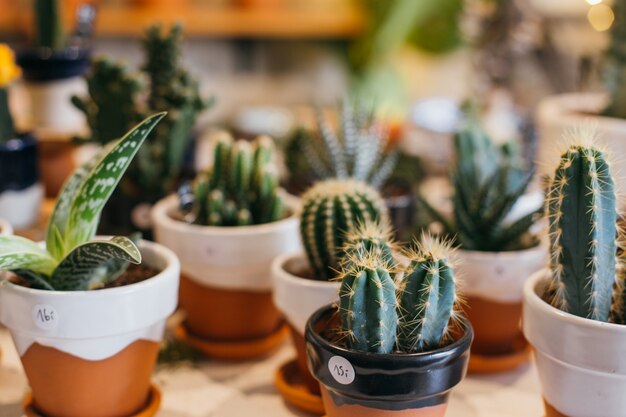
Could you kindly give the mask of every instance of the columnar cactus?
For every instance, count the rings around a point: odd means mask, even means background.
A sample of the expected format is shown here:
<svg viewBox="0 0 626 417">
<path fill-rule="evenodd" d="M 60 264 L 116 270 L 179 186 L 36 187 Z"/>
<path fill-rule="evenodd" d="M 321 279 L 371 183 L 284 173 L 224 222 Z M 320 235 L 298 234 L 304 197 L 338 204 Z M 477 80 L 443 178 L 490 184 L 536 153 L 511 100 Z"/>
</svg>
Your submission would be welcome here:
<svg viewBox="0 0 626 417">
<path fill-rule="evenodd" d="M 34 0 L 34 12 L 36 23 L 36 43 L 38 47 L 49 48 L 56 50 L 65 48 L 66 39 L 63 27 L 62 18 L 62 6 L 60 0 Z"/>
<path fill-rule="evenodd" d="M 398 320 L 396 308 L 396 292 L 395 283 L 391 275 L 392 270 L 382 257 L 371 252 L 365 256 L 356 258 L 349 269 L 343 274 L 340 290 L 340 312 L 342 323 L 342 330 L 348 347 L 359 351 L 381 353 L 389 353 L 393 351 L 395 345 Z"/>
<path fill-rule="evenodd" d="M 194 192 L 197 205 L 197 222 L 215 226 L 228 226 L 258 224 L 276 221 L 284 217 L 286 208 L 278 183 L 278 174 L 272 159 L 273 143 L 269 137 L 260 137 L 252 144 L 242 140 L 235 142 L 230 135 L 224 133 L 218 138 L 214 152 L 214 164 L 209 172 L 198 177 L 194 185 Z"/>
<path fill-rule="evenodd" d="M 552 278 L 547 292 L 550 304 L 562 310 L 583 317 L 601 321 L 608 321 L 612 302 L 611 298 L 616 272 L 616 222 L 617 218 L 615 189 L 609 166 L 604 154 L 593 146 L 573 145 L 561 156 L 560 163 L 550 184 L 547 200 L 547 208 L 549 217 L 551 261 L 550 265 Z"/>
<path fill-rule="evenodd" d="M 374 221 L 387 222 L 386 208 L 383 200 L 377 191 L 366 184 L 355 180 L 337 180 L 333 179 L 317 183 L 302 196 L 301 229 L 301 236 L 315 279 L 326 280 L 334 278 L 340 265 L 340 254 L 346 242 L 346 233 L 362 221 Z"/>
<path fill-rule="evenodd" d="M 389 223 L 378 221 L 363 221 L 345 233 L 345 243 L 339 256 L 341 260 L 341 267 L 345 269 L 349 268 L 350 263 L 357 259 L 361 259 L 366 256 L 372 254 L 382 259 L 388 265 L 393 268 L 397 268 L 397 262 L 395 258 L 396 245 L 392 238 L 392 233 Z"/>
<path fill-rule="evenodd" d="M 439 347 L 449 334 L 450 322 L 455 313 L 455 307 L 457 301 L 455 277 L 449 256 L 450 250 L 450 242 L 442 241 L 424 235 L 417 251 L 407 253 L 410 263 L 400 284 L 399 297 L 398 349 L 408 353 L 419 352 Z"/>
</svg>

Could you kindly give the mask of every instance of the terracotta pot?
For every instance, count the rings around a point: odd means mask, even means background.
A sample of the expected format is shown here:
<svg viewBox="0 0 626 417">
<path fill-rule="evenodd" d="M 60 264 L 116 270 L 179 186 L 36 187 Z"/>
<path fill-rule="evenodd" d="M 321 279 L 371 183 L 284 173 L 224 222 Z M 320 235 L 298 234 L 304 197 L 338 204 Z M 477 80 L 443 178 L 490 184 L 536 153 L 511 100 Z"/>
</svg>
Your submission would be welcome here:
<svg viewBox="0 0 626 417">
<path fill-rule="evenodd" d="M 153 277 L 141 282 L 121 287 L 91 291 L 50 291 L 30 289 L 5 281 L 0 284 L 0 321 L 8 327 L 30 383 L 35 406 L 40 412 L 48 416 L 79 417 L 121 417 L 134 414 L 147 405 L 151 375 L 167 318 L 176 308 L 179 273 L 179 262 L 171 251 L 154 243 L 139 241 L 139 247 L 146 265 L 161 271 Z"/>
<path fill-rule="evenodd" d="M 542 299 L 549 277 L 550 271 L 544 269 L 536 273 L 529 279 L 524 288 L 523 313 L 523 330 L 526 337 L 533 347 L 537 369 L 544 399 L 547 404 L 546 411 L 548 416 L 587 417 L 623 417 L 626 409 L 626 358 L 624 354 L 626 347 L 626 326 L 587 319 L 566 313 L 551 306 Z"/>
<path fill-rule="evenodd" d="M 455 341 L 449 345 L 432 351 L 416 354 L 373 354 L 351 350 L 335 345 L 323 336 L 324 332 L 340 324 L 337 305 L 328 305 L 315 312 L 307 323 L 306 334 L 309 370 L 321 384 L 324 404 L 328 417 L 383 417 L 387 416 L 408 417 L 439 417 L 445 414 L 449 392 L 465 377 L 469 356 L 469 350 L 473 336 L 472 327 L 466 319 L 462 318 L 459 327 L 459 335 Z"/>
<path fill-rule="evenodd" d="M 75 147 L 68 138 L 58 139 L 51 137 L 40 137 L 38 145 L 39 157 L 39 169 L 47 198 L 55 198 L 59 193 L 67 178 L 72 174 L 76 167 L 76 163 L 74 157 Z"/>
<path fill-rule="evenodd" d="M 156 240 L 173 250 L 181 259 L 183 277 L 180 296 L 180 305 L 187 313 L 186 326 L 190 332 L 207 339 L 227 342 L 249 340 L 267 336 L 276 331 L 281 317 L 272 302 L 270 268 L 273 259 L 283 253 L 300 249 L 300 243 L 298 230 L 299 222 L 294 214 L 297 204 L 292 198 L 287 198 L 292 214 L 283 220 L 267 224 L 238 227 L 220 227 L 191 225 L 173 218 L 178 206 L 178 197 L 170 196 L 154 205 L 151 215 Z"/>
<path fill-rule="evenodd" d="M 0 219 L 0 235 L 11 235 L 13 234 L 13 230 L 11 225 L 5 220 L 1 218 Z"/>
<path fill-rule="evenodd" d="M 296 350 L 298 367 L 302 378 L 311 392 L 319 394 L 319 384 L 308 371 L 304 335 L 307 321 L 312 314 L 321 307 L 338 299 L 338 294 L 340 282 L 319 281 L 301 276 L 310 269 L 304 253 L 281 255 L 275 259 L 272 265 L 272 275 L 274 286 L 274 302 L 285 317 L 290 325 L 292 337 Z"/>
</svg>

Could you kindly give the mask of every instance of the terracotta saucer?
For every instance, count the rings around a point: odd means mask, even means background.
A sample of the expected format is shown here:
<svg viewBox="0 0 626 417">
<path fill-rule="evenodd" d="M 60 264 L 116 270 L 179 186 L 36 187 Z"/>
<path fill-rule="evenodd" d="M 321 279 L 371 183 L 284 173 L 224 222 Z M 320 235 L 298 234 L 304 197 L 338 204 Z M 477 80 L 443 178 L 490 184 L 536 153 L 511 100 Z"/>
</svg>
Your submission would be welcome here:
<svg viewBox="0 0 626 417">
<path fill-rule="evenodd" d="M 472 352 L 470 354 L 470 358 L 468 368 L 468 372 L 477 374 L 482 373 L 496 373 L 509 371 L 514 369 L 529 361 L 532 351 L 532 347 L 522 335 L 514 344 L 515 349 L 513 353 L 502 355 L 482 355 Z"/>
<path fill-rule="evenodd" d="M 306 387 L 300 376 L 296 360 L 294 359 L 285 363 L 275 371 L 274 380 L 277 389 L 286 402 L 301 410 L 318 415 L 323 415 L 325 412 L 321 396 L 311 393 Z"/>
<path fill-rule="evenodd" d="M 207 356 L 213 358 L 227 360 L 246 360 L 255 359 L 269 355 L 273 351 L 289 336 L 289 329 L 287 325 L 283 323 L 271 334 L 261 339 L 230 342 L 220 341 L 213 341 L 202 339 L 189 332 L 183 322 L 174 329 L 174 333 L 175 337 L 200 351 Z"/>
<path fill-rule="evenodd" d="M 137 413 L 128 417 L 151 417 L 155 416 L 160 407 L 162 395 L 160 389 L 156 385 L 152 384 L 150 388 L 149 400 L 144 409 Z M 30 392 L 25 395 L 23 406 L 25 417 L 46 417 L 33 408 L 33 398 Z"/>
</svg>

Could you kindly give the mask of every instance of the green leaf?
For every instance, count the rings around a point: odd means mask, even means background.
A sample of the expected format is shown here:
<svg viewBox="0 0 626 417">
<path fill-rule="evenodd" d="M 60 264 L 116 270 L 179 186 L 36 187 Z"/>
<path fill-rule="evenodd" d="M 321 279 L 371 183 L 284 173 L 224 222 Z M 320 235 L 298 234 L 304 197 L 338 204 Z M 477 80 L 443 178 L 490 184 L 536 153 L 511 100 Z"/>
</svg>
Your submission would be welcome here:
<svg viewBox="0 0 626 417">
<path fill-rule="evenodd" d="M 69 250 L 93 238 L 97 228 L 100 215 L 103 208 L 126 170 L 145 139 L 154 127 L 167 114 L 163 112 L 150 116 L 135 127 L 116 143 L 106 155 L 100 160 L 83 181 L 71 204 L 64 236 L 65 248 Z"/>
<path fill-rule="evenodd" d="M 112 274 L 119 274 L 121 265 L 111 261 L 120 260 L 139 264 L 141 260 L 141 255 L 138 249 L 132 241 L 125 237 L 115 237 L 109 240 L 96 240 L 79 245 L 68 254 L 60 263 L 51 276 L 50 283 L 56 290 L 69 291 L 88 290 L 100 287 L 110 280 Z"/>
<path fill-rule="evenodd" d="M 29 282 L 30 288 L 48 290 L 55 290 L 49 283 L 46 276 L 29 270 L 21 269 L 12 271 L 18 275 L 25 280 Z"/>
<path fill-rule="evenodd" d="M 25 238 L 16 236 L 0 236 L 0 269 L 12 271 L 24 269 L 45 275 L 50 276 L 58 262 L 45 250 L 35 243 Z"/>
</svg>

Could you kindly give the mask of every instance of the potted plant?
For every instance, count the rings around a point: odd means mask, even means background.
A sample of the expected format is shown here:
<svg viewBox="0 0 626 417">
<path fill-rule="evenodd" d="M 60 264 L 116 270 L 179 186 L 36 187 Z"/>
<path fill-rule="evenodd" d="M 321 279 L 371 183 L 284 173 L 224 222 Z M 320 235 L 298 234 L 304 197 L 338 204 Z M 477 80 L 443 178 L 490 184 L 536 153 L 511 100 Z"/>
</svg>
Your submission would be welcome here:
<svg viewBox="0 0 626 417">
<path fill-rule="evenodd" d="M 200 96 L 198 83 L 181 64 L 182 26 L 175 25 L 165 33 L 159 24 L 148 28 L 142 43 L 145 59 L 141 74 L 134 73 L 124 65 L 106 57 L 95 58 L 86 77 L 89 93 L 87 97 L 73 96 L 72 101 L 85 115 L 91 131 L 86 140 L 104 145 L 120 137 L 123 133 L 148 114 L 168 110 L 167 115 L 139 152 L 103 215 L 102 224 L 103 233 L 127 234 L 138 229 L 148 236 L 151 232 L 150 217 L 150 206 L 175 190 L 184 173 L 186 155 L 193 144 L 193 129 L 198 115 L 210 105 L 210 101 Z M 142 93 L 144 86 L 148 91 L 147 95 Z M 148 80 L 147 86 L 142 82 L 144 78 Z"/>
<path fill-rule="evenodd" d="M 57 201 L 48 226 L 45 245 L 15 236 L 0 236 L 0 269 L 13 272 L 14 276 L 0 283 L 0 320 L 10 331 L 31 387 L 32 395 L 26 401 L 26 413 L 74 417 L 92 416 L 99 417 L 153 415 L 159 403 L 159 391 L 150 385 L 150 379 L 167 317 L 176 309 L 179 272 L 179 264 L 175 255 L 161 245 L 139 240 L 138 247 L 127 237 L 94 238 L 101 210 L 144 140 L 164 114 L 156 114 L 143 121 L 116 143 L 101 157 L 96 157 L 74 172 L 67 182 Z M 128 267 L 129 263 L 142 265 Z"/>
<path fill-rule="evenodd" d="M 365 183 L 350 179 L 332 179 L 317 183 L 302 195 L 302 210 L 300 214 L 300 234 L 306 253 L 286 253 L 276 258 L 271 266 L 274 286 L 274 303 L 286 318 L 297 353 L 296 361 L 291 361 L 282 366 L 276 374 L 276 385 L 285 399 L 298 407 L 314 412 L 323 412 L 317 381 L 308 372 L 304 337 L 305 325 L 311 314 L 322 306 L 336 300 L 339 282 L 333 281 L 346 253 L 346 245 L 354 246 L 366 240 L 382 243 L 388 242 L 387 246 L 391 247 L 387 212 L 383 199 L 377 191 Z"/>
<path fill-rule="evenodd" d="M 474 328 L 475 335 L 470 363 L 470 372 L 493 372 L 509 370 L 528 360 L 530 349 L 521 332 L 520 325 L 522 310 L 522 291 L 524 283 L 529 275 L 543 267 L 546 257 L 539 238 L 532 230 L 542 210 L 541 198 L 538 202 L 524 196 L 534 174 L 524 169 L 519 155 L 511 142 L 497 147 L 475 122 L 470 121 L 454 139 L 456 158 L 450 177 L 453 189 L 451 215 L 436 209 L 423 197 L 422 206 L 446 236 L 455 236 L 460 249 L 455 254 L 459 262 L 458 270 L 467 296 L 467 306 L 466 313 Z"/>
<path fill-rule="evenodd" d="M 533 348 L 546 409 L 546 417 L 584 417 L 593 416 L 616 417 L 623 416 L 626 403 L 623 393 L 626 388 L 626 371 L 623 352 L 626 341 L 626 297 L 624 275 L 626 264 L 617 236 L 623 239 L 623 232 L 619 232 L 615 185 L 612 175 L 613 166 L 609 164 L 606 155 L 590 142 L 588 132 L 579 132 L 575 142 L 562 155 L 550 182 L 546 202 L 550 232 L 550 267 L 534 274 L 524 287 L 524 306 L 523 331 Z"/>
<path fill-rule="evenodd" d="M 558 145 L 563 132 L 569 127 L 589 123 L 596 126 L 597 140 L 601 146 L 609 148 L 615 158 L 615 163 L 621 168 L 626 160 L 626 150 L 623 139 L 626 129 L 626 82 L 624 78 L 626 73 L 626 61 L 624 53 L 624 45 L 626 41 L 626 1 L 616 0 L 612 5 L 614 20 L 611 26 L 609 46 L 603 59 L 604 63 L 603 73 L 604 77 L 605 92 L 580 92 L 563 94 L 546 97 L 537 108 L 536 118 L 538 127 L 539 143 L 537 159 L 542 170 L 541 175 L 549 175 L 548 168 L 559 149 Z"/>
<path fill-rule="evenodd" d="M 472 328 L 468 320 L 457 314 L 457 295 L 454 272 L 449 260 L 449 244 L 424 236 L 416 251 L 406 251 L 407 265 L 401 268 L 404 277 L 398 282 L 392 277 L 394 270 L 379 251 L 363 251 L 344 266 L 341 276 L 340 301 L 339 306 L 332 304 L 321 308 L 307 321 L 306 336 L 309 368 L 321 385 L 325 409 L 327 417 L 360 416 L 441 416 L 445 414 L 449 393 L 465 376 L 472 337 Z"/>
<path fill-rule="evenodd" d="M 218 137 L 214 150 L 214 162 L 209 171 L 198 175 L 191 190 L 182 191 L 179 196 L 173 195 L 158 202 L 151 211 L 156 241 L 172 249 L 181 259 L 183 265 L 180 292 L 180 306 L 186 313 L 185 323 L 177 329 L 178 336 L 212 357 L 243 359 L 266 355 L 277 347 L 287 334 L 280 314 L 272 304 L 270 269 L 271 261 L 280 254 L 296 250 L 300 247 L 298 236 L 297 202 L 278 187 L 278 175 L 273 159 L 274 146 L 270 137 L 260 137 L 252 144 L 242 140 L 235 142 L 229 134 L 223 133 Z"/>
<path fill-rule="evenodd" d="M 37 144 L 34 136 L 29 133 L 18 133 L 15 126 L 9 107 L 9 86 L 20 74 L 20 69 L 15 64 L 13 52 L 6 44 L 0 44 L 0 218 L 6 219 L 14 228 L 25 228 L 35 222 L 39 214 L 40 203 L 43 196 L 43 189 L 39 181 L 37 155 Z M 2 228 L 9 230 L 9 225 Z"/>
</svg>

